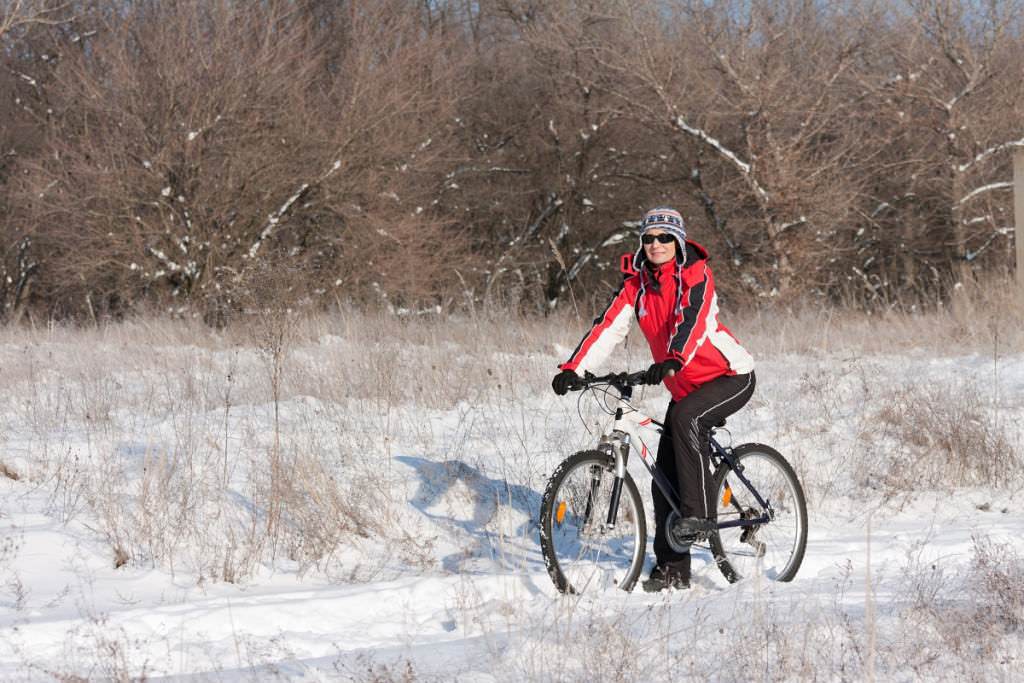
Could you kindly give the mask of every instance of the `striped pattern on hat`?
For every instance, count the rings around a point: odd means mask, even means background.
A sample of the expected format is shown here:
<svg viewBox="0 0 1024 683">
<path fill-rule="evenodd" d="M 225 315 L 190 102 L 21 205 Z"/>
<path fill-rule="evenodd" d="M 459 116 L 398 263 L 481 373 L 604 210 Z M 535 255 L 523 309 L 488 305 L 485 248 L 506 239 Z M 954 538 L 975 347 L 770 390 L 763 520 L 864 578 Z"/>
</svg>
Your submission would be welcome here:
<svg viewBox="0 0 1024 683">
<path fill-rule="evenodd" d="M 653 208 L 645 214 L 641 222 L 640 231 L 640 236 L 652 229 L 660 229 L 674 236 L 678 242 L 681 249 L 685 244 L 686 236 L 685 224 L 679 211 L 666 207 Z"/>
</svg>

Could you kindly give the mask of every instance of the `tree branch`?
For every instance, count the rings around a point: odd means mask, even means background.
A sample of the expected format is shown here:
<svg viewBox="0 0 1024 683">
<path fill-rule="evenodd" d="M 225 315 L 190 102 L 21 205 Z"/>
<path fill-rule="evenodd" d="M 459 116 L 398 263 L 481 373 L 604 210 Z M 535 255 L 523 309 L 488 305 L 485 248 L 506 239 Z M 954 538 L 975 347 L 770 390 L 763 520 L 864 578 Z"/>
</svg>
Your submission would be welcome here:
<svg viewBox="0 0 1024 683">
<path fill-rule="evenodd" d="M 973 159 L 965 163 L 955 167 L 958 172 L 962 173 L 993 155 L 1005 150 L 1015 148 L 1024 148 L 1024 138 L 1021 139 L 1002 143 L 989 148 L 980 153 Z"/>
<path fill-rule="evenodd" d="M 255 258 L 261 246 L 273 233 L 280 222 L 289 212 L 296 202 L 300 199 L 312 188 L 318 186 L 337 171 L 341 166 L 341 160 L 336 160 L 328 170 L 311 183 L 303 183 L 294 194 L 285 201 L 280 208 L 269 216 L 266 225 L 250 248 L 247 255 L 250 260 Z"/>
<path fill-rule="evenodd" d="M 954 204 L 954 208 L 959 208 L 969 201 L 980 195 L 993 191 L 1004 189 L 1012 189 L 1014 185 L 1012 182 L 997 182 L 976 188 L 967 194 Z"/>
</svg>

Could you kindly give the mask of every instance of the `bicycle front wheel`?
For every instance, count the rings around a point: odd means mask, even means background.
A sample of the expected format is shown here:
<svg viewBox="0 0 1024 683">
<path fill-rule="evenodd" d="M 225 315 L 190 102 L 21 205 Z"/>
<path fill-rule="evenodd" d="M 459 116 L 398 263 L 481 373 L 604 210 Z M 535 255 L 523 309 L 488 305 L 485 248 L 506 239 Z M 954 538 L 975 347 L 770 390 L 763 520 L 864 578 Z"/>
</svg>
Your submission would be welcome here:
<svg viewBox="0 0 1024 683">
<path fill-rule="evenodd" d="M 607 522 L 615 480 L 614 457 L 597 451 L 582 451 L 571 456 L 561 463 L 548 481 L 541 507 L 541 547 L 548 571 L 558 590 L 567 593 L 581 593 L 585 591 L 614 587 L 628 591 L 632 589 L 643 567 L 646 545 L 646 522 L 641 498 L 634 482 L 627 472 L 623 481 L 617 514 L 612 525 Z"/>
<path fill-rule="evenodd" d="M 759 525 L 719 529 L 709 540 L 716 563 L 728 581 L 732 582 L 758 574 L 772 580 L 789 581 L 794 578 L 803 560 L 807 537 L 807 514 L 805 498 L 801 485 L 793 469 L 777 451 L 765 445 L 752 443 L 735 447 L 733 454 L 738 467 L 751 486 L 770 507 L 770 521 Z M 718 523 L 746 519 L 757 519 L 768 513 L 759 503 L 751 491 L 724 462 L 715 473 Z"/>
</svg>

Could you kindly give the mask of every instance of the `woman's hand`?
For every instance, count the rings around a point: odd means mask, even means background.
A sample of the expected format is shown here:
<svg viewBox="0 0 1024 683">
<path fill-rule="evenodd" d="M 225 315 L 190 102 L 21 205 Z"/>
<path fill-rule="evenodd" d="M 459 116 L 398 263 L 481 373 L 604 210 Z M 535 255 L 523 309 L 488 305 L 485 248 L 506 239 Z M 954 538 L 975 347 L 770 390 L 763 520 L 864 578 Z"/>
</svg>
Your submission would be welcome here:
<svg viewBox="0 0 1024 683">
<path fill-rule="evenodd" d="M 575 371 L 569 370 L 563 370 L 552 379 L 552 388 L 557 395 L 564 395 L 582 380 Z"/>
<path fill-rule="evenodd" d="M 677 359 L 668 359 L 661 362 L 653 363 L 647 371 L 645 380 L 647 385 L 656 385 L 661 383 L 665 378 L 674 374 L 682 369 L 682 365 Z"/>
</svg>

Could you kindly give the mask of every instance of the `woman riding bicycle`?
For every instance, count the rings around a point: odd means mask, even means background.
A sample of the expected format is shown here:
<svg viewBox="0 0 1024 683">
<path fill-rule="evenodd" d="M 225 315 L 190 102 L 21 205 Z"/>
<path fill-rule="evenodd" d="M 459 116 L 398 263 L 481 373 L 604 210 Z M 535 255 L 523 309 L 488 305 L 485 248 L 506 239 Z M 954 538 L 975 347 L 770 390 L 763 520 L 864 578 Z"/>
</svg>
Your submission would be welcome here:
<svg viewBox="0 0 1024 683">
<path fill-rule="evenodd" d="M 755 389 L 754 359 L 718 320 L 718 303 L 706 249 L 686 238 L 685 224 L 679 212 L 669 208 L 655 208 L 646 213 L 640 225 L 640 246 L 632 258 L 628 274 L 611 301 L 552 381 L 554 392 L 562 396 L 580 380 L 580 374 L 601 364 L 628 331 L 634 313 L 651 349 L 654 362 L 647 371 L 647 384 L 664 383 L 671 394 L 655 465 L 679 487 L 681 515 L 673 537 L 691 541 L 714 528 L 716 505 L 711 479 L 709 429 L 745 405 Z M 665 531 L 671 508 L 658 486 L 652 486 L 656 521 L 654 545 L 656 564 L 643 588 L 648 591 L 689 587 L 690 557 L 688 545 L 676 543 L 671 547 Z"/>
</svg>

